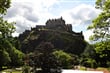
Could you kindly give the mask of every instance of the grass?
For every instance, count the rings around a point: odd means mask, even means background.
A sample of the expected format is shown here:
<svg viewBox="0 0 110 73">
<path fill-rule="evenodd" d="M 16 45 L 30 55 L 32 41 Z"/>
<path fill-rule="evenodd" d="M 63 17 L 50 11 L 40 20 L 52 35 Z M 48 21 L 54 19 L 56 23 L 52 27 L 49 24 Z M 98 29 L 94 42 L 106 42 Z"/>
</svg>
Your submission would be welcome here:
<svg viewBox="0 0 110 73">
<path fill-rule="evenodd" d="M 11 73 L 21 73 L 23 72 L 15 71 L 13 72 Z M 9 73 L 11 72 L 7 72 L 5 73 Z"/>
<path fill-rule="evenodd" d="M 10 73 L 11 70 L 12 70 L 12 73 L 22 73 L 22 71 L 18 71 L 13 69 L 7 69 L 8 70 L 3 70 L 2 72 Z"/>
<path fill-rule="evenodd" d="M 87 67 L 80 67 L 80 70 L 84 70 L 85 72 L 86 68 Z"/>
</svg>

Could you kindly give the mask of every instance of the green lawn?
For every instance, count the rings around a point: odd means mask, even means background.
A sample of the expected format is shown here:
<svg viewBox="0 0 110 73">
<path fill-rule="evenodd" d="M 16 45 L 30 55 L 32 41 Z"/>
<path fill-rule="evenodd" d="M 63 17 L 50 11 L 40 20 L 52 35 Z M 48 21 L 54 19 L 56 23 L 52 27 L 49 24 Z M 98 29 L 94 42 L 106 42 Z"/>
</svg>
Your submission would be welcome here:
<svg viewBox="0 0 110 73">
<path fill-rule="evenodd" d="M 11 73 L 9 72 L 12 70 L 12 73 L 22 73 L 22 71 L 18 71 L 11 69 L 8 69 L 1 72 Z"/>
<path fill-rule="evenodd" d="M 15 71 L 13 72 L 11 73 L 23 73 L 20 71 Z M 10 73 L 10 72 L 6 72 L 6 73 Z"/>
</svg>

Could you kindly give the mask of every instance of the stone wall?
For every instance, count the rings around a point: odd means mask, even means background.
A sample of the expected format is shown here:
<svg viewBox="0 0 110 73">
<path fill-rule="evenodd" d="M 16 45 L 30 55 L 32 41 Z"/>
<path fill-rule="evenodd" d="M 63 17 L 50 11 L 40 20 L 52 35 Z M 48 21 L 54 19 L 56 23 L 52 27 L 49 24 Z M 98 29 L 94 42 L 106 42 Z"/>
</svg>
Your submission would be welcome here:
<svg viewBox="0 0 110 73">
<path fill-rule="evenodd" d="M 49 29 L 53 29 L 65 31 L 72 31 L 72 25 L 70 23 L 69 25 L 65 24 L 65 19 L 64 21 L 62 17 L 58 19 L 50 19 L 52 20 L 49 19 L 46 23 L 46 27 Z"/>
</svg>

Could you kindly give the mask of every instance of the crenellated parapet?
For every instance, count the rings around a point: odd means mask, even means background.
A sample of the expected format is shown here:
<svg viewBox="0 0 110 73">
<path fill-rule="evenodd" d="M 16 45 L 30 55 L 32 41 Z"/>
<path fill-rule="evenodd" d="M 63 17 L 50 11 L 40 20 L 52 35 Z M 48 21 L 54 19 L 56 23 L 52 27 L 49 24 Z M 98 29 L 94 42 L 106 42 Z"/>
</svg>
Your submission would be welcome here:
<svg viewBox="0 0 110 73">
<path fill-rule="evenodd" d="M 62 18 L 62 17 L 58 19 L 51 19 L 47 20 L 46 25 L 47 28 L 50 29 L 65 30 L 66 30 L 66 26 L 65 22 Z"/>
<path fill-rule="evenodd" d="M 72 31 L 72 25 L 70 24 L 65 24 L 65 21 L 62 17 L 58 19 L 51 19 L 47 20 L 46 24 L 46 28 L 51 29 L 57 30 L 68 31 Z"/>
<path fill-rule="evenodd" d="M 65 24 L 65 20 L 61 17 L 62 18 L 55 19 L 51 19 L 47 20 L 46 25 L 37 25 L 35 29 L 38 30 L 55 30 L 63 32 L 66 32 L 64 31 L 72 33 L 74 37 L 75 36 L 82 37 L 83 39 L 83 33 L 81 32 L 75 33 L 77 32 L 72 31 L 72 24 Z"/>
</svg>

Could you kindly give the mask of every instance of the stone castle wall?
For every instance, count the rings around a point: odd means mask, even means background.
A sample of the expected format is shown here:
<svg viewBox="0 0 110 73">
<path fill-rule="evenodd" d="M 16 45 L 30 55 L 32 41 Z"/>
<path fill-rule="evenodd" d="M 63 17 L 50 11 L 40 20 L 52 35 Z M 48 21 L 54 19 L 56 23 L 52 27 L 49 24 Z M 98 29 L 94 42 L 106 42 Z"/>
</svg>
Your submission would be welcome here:
<svg viewBox="0 0 110 73">
<path fill-rule="evenodd" d="M 64 21 L 62 17 L 58 19 L 51 19 L 47 20 L 46 25 L 38 25 L 37 24 L 36 29 L 40 30 L 47 29 L 57 30 L 62 31 L 72 32 L 74 34 L 78 36 L 82 36 L 83 35 L 82 32 L 77 33 L 73 31 L 72 30 L 72 24 L 65 24 L 65 19 Z"/>
<path fill-rule="evenodd" d="M 39 29 L 44 29 L 42 28 L 49 29 L 57 30 L 68 31 L 72 31 L 72 25 L 70 24 L 65 24 L 65 20 L 62 19 L 62 17 L 58 19 L 51 19 L 47 20 L 46 25 L 37 25 L 36 28 Z"/>
</svg>

